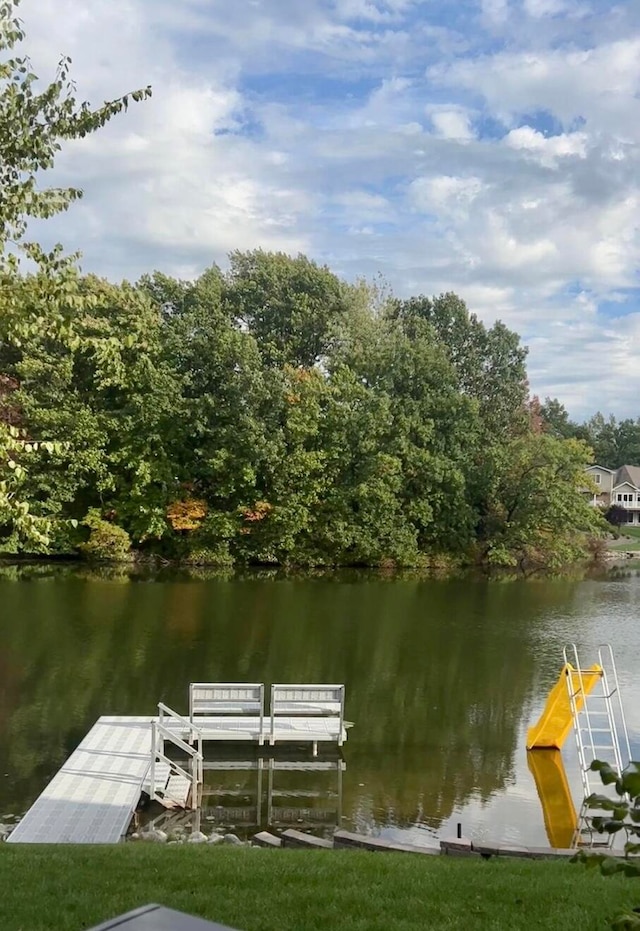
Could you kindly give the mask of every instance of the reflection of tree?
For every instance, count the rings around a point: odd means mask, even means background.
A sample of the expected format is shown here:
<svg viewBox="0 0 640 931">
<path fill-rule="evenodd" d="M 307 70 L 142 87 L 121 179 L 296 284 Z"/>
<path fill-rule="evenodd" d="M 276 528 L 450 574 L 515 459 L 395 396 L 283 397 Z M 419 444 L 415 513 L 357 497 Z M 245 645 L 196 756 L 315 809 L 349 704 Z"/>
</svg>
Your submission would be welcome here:
<svg viewBox="0 0 640 931">
<path fill-rule="evenodd" d="M 430 822 L 444 819 L 473 794 L 485 799 L 509 782 L 521 719 L 534 682 L 536 625 L 554 603 L 565 603 L 568 587 L 557 583 L 417 582 L 358 581 L 355 574 L 342 583 L 322 581 L 180 581 L 136 582 L 96 581 L 69 575 L 26 584 L 3 581 L 0 647 L 7 673 L 0 695 L 0 757 L 9 761 L 10 786 L 0 783 L 0 806 L 31 799 L 100 714 L 151 714 L 160 698 L 182 712 L 186 709 L 189 680 L 330 681 L 347 683 L 347 718 L 356 722 L 346 749 L 345 815 L 359 806 L 359 795 L 370 795 L 377 820 L 410 824 L 422 811 Z"/>
</svg>

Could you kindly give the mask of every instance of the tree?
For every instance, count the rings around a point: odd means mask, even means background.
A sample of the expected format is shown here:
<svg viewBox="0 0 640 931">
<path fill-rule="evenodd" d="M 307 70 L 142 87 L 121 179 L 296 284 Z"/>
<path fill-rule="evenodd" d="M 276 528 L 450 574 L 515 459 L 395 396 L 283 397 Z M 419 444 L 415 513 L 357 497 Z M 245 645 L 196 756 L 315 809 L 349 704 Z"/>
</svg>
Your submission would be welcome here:
<svg viewBox="0 0 640 931">
<path fill-rule="evenodd" d="M 491 467 L 487 474 L 486 495 L 479 510 L 478 539 L 482 559 L 490 564 L 528 568 L 561 566 L 585 555 L 588 538 L 603 535 L 606 526 L 598 509 L 593 508 L 582 493 L 585 467 L 589 464 L 591 451 L 583 442 L 576 440 L 557 440 L 545 434 L 529 434 L 512 440 L 491 451 Z"/>
<path fill-rule="evenodd" d="M 466 493 L 465 469 L 469 451 L 474 448 L 480 427 L 477 402 L 459 390 L 455 368 L 432 326 L 423 317 L 415 317 L 408 321 L 385 315 L 362 324 L 356 321 L 352 337 L 336 357 L 389 406 L 383 451 L 396 460 L 402 477 L 397 493 L 405 520 L 415 535 L 419 551 L 432 553 L 462 549 L 470 544 L 473 520 Z"/>
<path fill-rule="evenodd" d="M 251 252 L 233 252 L 230 256 L 230 267 L 225 296 L 235 320 L 255 338 L 267 363 L 277 365 L 290 364 L 295 366 L 310 367 L 320 360 L 328 350 L 333 327 L 347 309 L 349 290 L 328 268 L 319 266 L 303 255 L 293 258 L 282 253 L 272 253 L 256 250 Z"/>
<path fill-rule="evenodd" d="M 459 391 L 478 402 L 480 416 L 488 435 L 504 437 L 506 433 L 522 432 L 526 422 L 526 405 L 528 390 L 525 364 L 527 349 L 521 346 L 518 335 L 498 321 L 488 329 L 474 314 L 470 314 L 463 300 L 453 293 L 446 293 L 434 298 L 419 296 L 403 301 L 391 302 L 388 313 L 403 322 L 406 332 L 411 336 L 414 320 L 419 319 L 426 321 L 433 327 L 438 341 L 445 350 L 456 373 Z"/>
<path fill-rule="evenodd" d="M 56 156 L 65 140 L 81 138 L 105 125 L 112 117 L 126 109 L 130 100 L 139 101 L 150 96 L 150 88 L 140 89 L 93 109 L 87 102 L 78 103 L 70 76 L 70 58 L 60 60 L 54 81 L 40 89 L 28 57 L 11 54 L 24 38 L 23 26 L 17 16 L 18 0 L 0 0 L 0 208 L 0 348 L 4 351 L 8 345 L 19 345 L 28 333 L 57 328 L 64 334 L 69 311 L 82 305 L 85 298 L 80 292 L 74 258 L 65 258 L 60 246 L 47 256 L 37 244 L 25 241 L 29 219 L 51 217 L 69 207 L 83 193 L 77 189 L 41 188 L 37 184 L 41 173 L 53 167 Z M 0 525 L 4 536 L 30 539 L 37 546 L 46 546 L 48 523 L 30 513 L 29 502 L 24 500 L 22 488 L 26 473 L 22 462 L 25 452 L 38 452 L 41 447 L 30 442 L 20 426 L 0 421 Z M 20 278 L 20 254 L 27 256 L 37 267 L 36 276 Z"/>
<path fill-rule="evenodd" d="M 590 435 L 590 442 L 594 452 L 593 461 L 608 468 L 615 469 L 624 464 L 620 457 L 617 434 L 618 430 L 616 418 L 612 415 L 605 419 L 602 413 L 598 412 L 588 421 L 586 425 Z"/>
</svg>

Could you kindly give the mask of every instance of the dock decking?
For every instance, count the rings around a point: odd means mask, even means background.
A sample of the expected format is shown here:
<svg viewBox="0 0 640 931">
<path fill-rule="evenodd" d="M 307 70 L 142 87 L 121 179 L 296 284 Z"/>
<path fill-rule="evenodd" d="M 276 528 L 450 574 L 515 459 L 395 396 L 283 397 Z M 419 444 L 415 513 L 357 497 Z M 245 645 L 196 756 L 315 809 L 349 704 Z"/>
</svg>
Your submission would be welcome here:
<svg viewBox="0 0 640 931">
<path fill-rule="evenodd" d="M 138 803 L 150 763 L 151 741 L 150 725 L 152 718 L 148 717 L 101 717 L 54 777 L 8 838 L 8 843 L 116 843 L 124 836 Z"/>
<path fill-rule="evenodd" d="M 143 791 L 149 789 L 152 740 L 151 723 L 158 720 L 155 716 L 124 717 L 106 716 L 99 719 L 41 794 L 8 838 L 8 843 L 116 843 L 124 838 Z M 346 728 L 337 717 L 278 716 L 273 726 L 271 720 L 246 716 L 198 717 L 197 726 L 203 741 L 237 742 L 248 741 L 269 747 L 270 743 L 312 744 L 315 752 L 317 743 L 328 742 L 341 744 L 346 738 Z M 165 719 L 165 728 L 186 742 L 190 736 L 183 719 Z M 167 776 L 168 766 L 156 764 L 155 782 Z M 176 804 L 186 804 L 186 795 Z M 188 785 L 178 789 L 188 791 Z"/>
<path fill-rule="evenodd" d="M 346 740 L 346 727 L 342 725 L 337 717 L 305 716 L 278 716 L 275 721 L 273 738 L 276 743 L 314 743 L 329 742 L 334 743 Z M 194 721 L 204 740 L 226 742 L 247 741 L 269 745 L 271 734 L 271 720 L 265 718 L 262 723 L 258 717 L 244 716 L 200 716 Z M 189 738 L 189 729 L 181 727 L 179 723 L 169 719 L 167 726 L 185 741 Z"/>
</svg>

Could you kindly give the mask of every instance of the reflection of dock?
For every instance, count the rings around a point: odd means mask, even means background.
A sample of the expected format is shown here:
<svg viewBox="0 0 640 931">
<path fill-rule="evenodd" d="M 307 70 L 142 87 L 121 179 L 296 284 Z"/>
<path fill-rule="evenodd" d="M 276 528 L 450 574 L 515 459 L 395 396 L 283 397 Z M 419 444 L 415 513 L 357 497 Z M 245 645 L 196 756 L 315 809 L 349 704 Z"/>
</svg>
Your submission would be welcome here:
<svg viewBox="0 0 640 931">
<path fill-rule="evenodd" d="M 340 756 L 327 759 L 294 759 L 288 754 L 283 758 L 261 756 L 251 759 L 219 759 L 205 764 L 201 803 L 194 812 L 164 812 L 148 823 L 167 832 L 182 826 L 200 831 L 203 820 L 227 828 L 236 827 L 248 832 L 262 828 L 282 829 L 292 827 L 308 830 L 332 830 L 340 826 L 342 807 L 342 777 L 347 765 Z"/>
<path fill-rule="evenodd" d="M 316 760 L 304 763 L 273 760 L 269 760 L 267 815 L 268 825 L 277 828 L 292 826 L 309 829 L 322 826 L 339 826 L 342 815 L 342 775 L 346 767 L 345 762 L 341 759 L 329 761 Z M 320 774 L 336 777 L 336 790 L 319 789 L 317 783 L 310 782 L 311 777 L 316 777 Z M 305 778 L 300 779 L 292 778 L 292 774 L 299 776 L 303 774 Z"/>
</svg>

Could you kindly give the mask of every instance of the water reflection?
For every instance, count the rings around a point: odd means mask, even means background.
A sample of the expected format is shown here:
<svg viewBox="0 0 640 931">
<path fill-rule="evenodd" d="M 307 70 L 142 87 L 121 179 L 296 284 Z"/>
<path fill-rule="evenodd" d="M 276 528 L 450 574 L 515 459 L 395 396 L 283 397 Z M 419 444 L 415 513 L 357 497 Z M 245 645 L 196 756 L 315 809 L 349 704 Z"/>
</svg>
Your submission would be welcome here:
<svg viewBox="0 0 640 931">
<path fill-rule="evenodd" d="M 0 814 L 26 809 L 100 714 L 152 714 L 159 699 L 184 713 L 189 681 L 260 681 L 345 682 L 347 718 L 355 723 L 343 752 L 348 765 L 342 776 L 342 825 L 419 843 L 427 832 L 448 832 L 461 820 L 466 833 L 513 842 L 546 843 L 543 816 L 524 750 L 524 733 L 544 701 L 547 689 L 558 673 L 564 641 L 577 640 L 580 646 L 623 639 L 626 651 L 619 665 L 633 741 L 640 735 L 640 699 L 636 673 L 640 665 L 640 635 L 633 619 L 640 599 L 640 580 L 635 577 L 613 581 L 543 580 L 524 582 L 385 580 L 345 573 L 336 579 L 275 580 L 259 578 L 182 581 L 172 577 L 98 580 L 67 568 L 61 577 L 48 570 L 46 578 L 14 582 L 0 577 Z M 253 791 L 257 771 L 246 771 L 238 788 Z M 566 758 L 569 786 L 574 792 L 574 763 Z M 286 786 L 290 775 L 273 773 Z"/>
<path fill-rule="evenodd" d="M 181 827 L 193 831 L 232 831 L 245 838 L 262 829 L 281 830 L 293 828 L 329 838 L 342 823 L 343 776 L 347 763 L 338 755 L 327 755 L 323 758 L 292 758 L 290 750 L 283 750 L 277 755 L 252 754 L 245 747 L 234 755 L 232 749 L 215 746 L 216 761 L 205 760 L 201 804 L 197 810 L 190 812 L 158 812 L 157 806 L 137 814 L 136 828 L 151 827 L 169 832 Z"/>
</svg>

